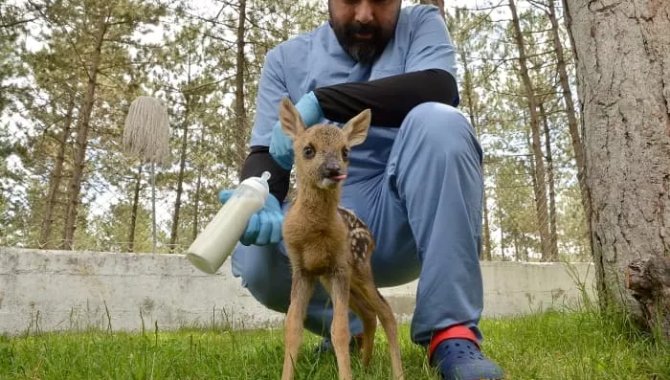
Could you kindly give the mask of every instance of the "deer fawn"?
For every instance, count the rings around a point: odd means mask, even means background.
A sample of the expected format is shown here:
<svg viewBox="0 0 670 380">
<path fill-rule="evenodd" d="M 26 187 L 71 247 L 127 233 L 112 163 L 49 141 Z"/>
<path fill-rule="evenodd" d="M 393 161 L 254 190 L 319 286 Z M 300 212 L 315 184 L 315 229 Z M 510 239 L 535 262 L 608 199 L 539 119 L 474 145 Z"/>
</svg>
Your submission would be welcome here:
<svg viewBox="0 0 670 380">
<path fill-rule="evenodd" d="M 393 377 L 397 380 L 404 379 L 397 336 L 397 327 L 393 311 L 374 285 L 370 261 L 374 246 L 374 240 L 366 225 L 352 212 L 339 207 L 342 182 L 346 177 L 349 147 L 360 144 L 366 139 L 371 118 L 370 111 L 366 110 L 353 118 L 341 129 L 332 125 L 316 125 L 307 129 L 294 105 L 285 97 L 280 105 L 280 121 L 283 131 L 294 140 L 295 163 L 297 182 L 297 196 L 284 221 L 283 235 L 292 267 L 292 286 L 289 307 L 285 324 L 285 353 L 282 380 L 293 379 L 295 367 L 302 338 L 303 326 L 307 306 L 313 292 L 316 281 L 320 280 L 331 296 L 334 309 L 331 330 L 331 336 L 337 360 L 339 379 L 351 379 L 349 344 L 350 340 L 348 316 L 350 306 L 363 322 L 362 353 L 363 364 L 367 366 L 371 359 L 378 316 L 388 338 Z"/>
</svg>

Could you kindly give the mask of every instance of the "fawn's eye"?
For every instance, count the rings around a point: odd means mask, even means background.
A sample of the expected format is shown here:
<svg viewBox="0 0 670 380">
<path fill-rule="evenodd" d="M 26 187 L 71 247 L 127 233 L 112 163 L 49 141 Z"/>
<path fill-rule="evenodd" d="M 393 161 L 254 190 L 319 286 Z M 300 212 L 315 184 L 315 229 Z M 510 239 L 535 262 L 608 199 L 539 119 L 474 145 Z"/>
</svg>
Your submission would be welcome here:
<svg viewBox="0 0 670 380">
<path fill-rule="evenodd" d="M 313 146 L 312 145 L 308 145 L 303 148 L 303 154 L 304 158 L 308 159 L 312 159 L 315 155 L 315 150 Z"/>
<path fill-rule="evenodd" d="M 345 147 L 346 148 L 342 148 L 342 153 L 341 151 L 342 159 L 345 161 L 347 161 L 349 156 L 349 149 Z"/>
</svg>

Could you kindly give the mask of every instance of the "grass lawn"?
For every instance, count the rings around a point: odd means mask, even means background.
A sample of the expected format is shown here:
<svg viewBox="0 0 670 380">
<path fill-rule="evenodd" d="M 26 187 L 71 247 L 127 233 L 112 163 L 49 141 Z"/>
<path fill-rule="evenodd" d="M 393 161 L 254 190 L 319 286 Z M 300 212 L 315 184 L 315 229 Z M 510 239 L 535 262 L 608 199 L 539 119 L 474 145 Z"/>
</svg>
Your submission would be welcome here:
<svg viewBox="0 0 670 380">
<path fill-rule="evenodd" d="M 144 334 L 89 332 L 43 334 L 19 337 L 0 337 L 0 379 L 279 379 L 282 366 L 283 347 L 281 330 L 235 331 L 225 330 L 186 329 L 176 332 L 148 331 Z M 487 338 L 484 344 L 484 351 L 503 366 L 509 379 L 670 379 L 670 345 L 635 332 L 620 318 L 603 316 L 589 312 L 550 312 L 531 316 L 483 321 L 481 326 Z M 312 351 L 319 340 L 311 334 L 306 334 L 298 369 L 298 379 L 336 379 L 336 365 L 333 355 L 318 355 Z M 401 329 L 403 363 L 407 379 L 437 379 L 426 361 L 423 349 L 412 344 L 409 338 L 409 326 L 403 325 Z M 390 379 L 390 366 L 383 334 L 379 333 L 371 368 L 363 369 L 358 358 L 353 359 L 354 377 L 358 379 Z"/>
</svg>

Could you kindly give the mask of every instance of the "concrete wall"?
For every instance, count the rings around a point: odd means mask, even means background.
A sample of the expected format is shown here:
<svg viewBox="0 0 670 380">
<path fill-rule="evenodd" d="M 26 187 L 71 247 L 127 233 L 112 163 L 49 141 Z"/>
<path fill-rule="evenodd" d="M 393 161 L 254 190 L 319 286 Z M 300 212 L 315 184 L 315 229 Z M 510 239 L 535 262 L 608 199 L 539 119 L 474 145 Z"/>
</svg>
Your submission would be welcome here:
<svg viewBox="0 0 670 380">
<path fill-rule="evenodd" d="M 230 262 L 225 263 L 217 275 L 207 275 L 198 271 L 181 255 L 166 255 L 24 250 L 0 247 L 0 334 L 14 335 L 28 332 L 94 328 L 135 331 L 143 329 L 152 330 L 157 326 L 162 330 L 190 326 L 230 325 L 236 328 L 253 328 L 280 325 L 283 315 L 269 311 L 256 302 L 230 273 Z M 587 291 L 593 292 L 593 264 L 482 262 L 485 291 L 485 317 L 525 314 L 553 307 L 576 306 L 580 298 L 578 283 L 582 283 Z M 402 286 L 380 290 L 389 300 L 401 320 L 410 320 L 413 309 L 416 281 Z"/>
</svg>

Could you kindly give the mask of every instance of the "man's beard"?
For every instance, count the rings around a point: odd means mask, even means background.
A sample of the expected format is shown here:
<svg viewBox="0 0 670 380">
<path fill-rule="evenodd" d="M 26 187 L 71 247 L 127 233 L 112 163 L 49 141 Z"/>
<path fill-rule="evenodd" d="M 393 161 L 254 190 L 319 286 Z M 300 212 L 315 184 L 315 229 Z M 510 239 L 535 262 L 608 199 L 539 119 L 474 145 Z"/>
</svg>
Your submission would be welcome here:
<svg viewBox="0 0 670 380">
<path fill-rule="evenodd" d="M 339 43 L 343 48 L 354 60 L 363 64 L 369 64 L 375 61 L 383 52 L 388 42 L 392 37 L 394 30 L 385 30 L 380 26 L 370 25 L 366 25 L 355 22 L 344 24 L 335 23 L 331 16 L 330 24 L 334 32 Z M 370 34 L 371 38 L 363 40 L 356 37 L 356 33 L 365 34 Z"/>
</svg>

